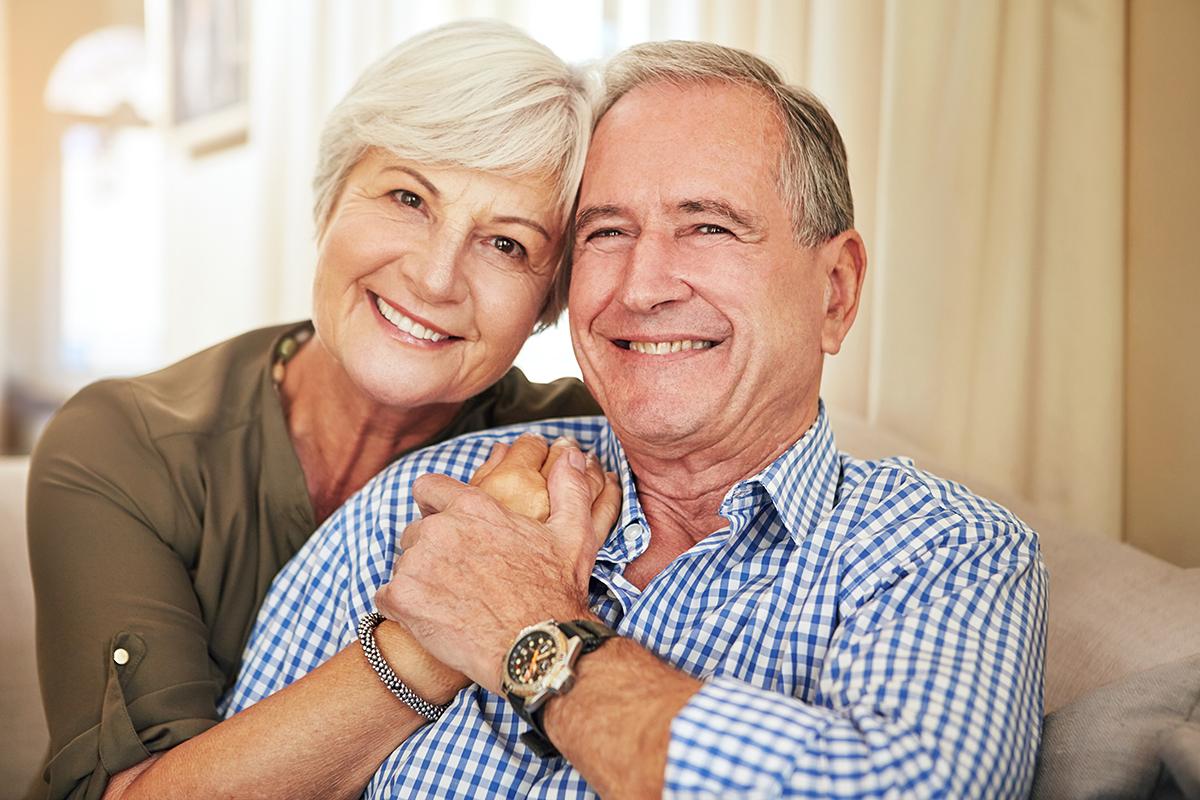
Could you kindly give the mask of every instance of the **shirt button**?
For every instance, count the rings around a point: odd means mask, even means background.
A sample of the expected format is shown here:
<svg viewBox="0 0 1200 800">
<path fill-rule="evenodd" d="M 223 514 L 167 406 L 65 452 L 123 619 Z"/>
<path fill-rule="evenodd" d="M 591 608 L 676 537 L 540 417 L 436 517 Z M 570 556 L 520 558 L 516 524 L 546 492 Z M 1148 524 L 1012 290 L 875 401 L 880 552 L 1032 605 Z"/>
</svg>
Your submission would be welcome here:
<svg viewBox="0 0 1200 800">
<path fill-rule="evenodd" d="M 123 648 L 116 648 L 113 653 L 113 661 L 118 665 L 124 665 L 128 662 L 130 657 L 128 651 Z"/>
<path fill-rule="evenodd" d="M 625 527 L 624 531 L 626 535 L 631 538 L 639 538 L 645 534 L 645 527 L 641 524 L 637 522 L 634 522 Z"/>
</svg>

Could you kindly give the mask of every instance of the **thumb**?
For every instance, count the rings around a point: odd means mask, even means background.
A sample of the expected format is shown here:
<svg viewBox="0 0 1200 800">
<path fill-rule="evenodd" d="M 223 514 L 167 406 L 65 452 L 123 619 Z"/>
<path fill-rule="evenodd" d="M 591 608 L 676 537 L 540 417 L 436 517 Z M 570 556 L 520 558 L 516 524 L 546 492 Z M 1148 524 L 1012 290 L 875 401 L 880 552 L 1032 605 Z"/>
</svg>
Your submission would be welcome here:
<svg viewBox="0 0 1200 800">
<path fill-rule="evenodd" d="M 586 464 L 583 452 L 571 446 L 566 448 L 567 452 L 561 455 L 551 469 L 547 484 L 550 503 L 550 514 L 546 524 L 555 529 L 579 537 L 580 531 L 587 532 L 592 530 L 591 513 L 591 490 L 586 471 Z"/>
<path fill-rule="evenodd" d="M 416 502 L 423 517 L 445 510 L 453 500 L 462 494 L 471 490 L 461 482 L 442 474 L 430 473 L 418 477 L 411 486 L 412 497 Z"/>
</svg>

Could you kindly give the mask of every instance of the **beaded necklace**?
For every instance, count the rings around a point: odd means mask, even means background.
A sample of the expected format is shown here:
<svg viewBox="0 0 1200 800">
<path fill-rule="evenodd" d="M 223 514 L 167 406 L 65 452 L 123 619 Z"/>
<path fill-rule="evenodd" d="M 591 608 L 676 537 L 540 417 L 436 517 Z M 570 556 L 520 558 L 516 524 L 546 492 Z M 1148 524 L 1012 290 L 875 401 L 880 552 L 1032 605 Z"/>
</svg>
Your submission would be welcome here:
<svg viewBox="0 0 1200 800">
<path fill-rule="evenodd" d="M 304 344 L 311 338 L 313 331 L 311 327 L 306 326 L 286 335 L 281 339 L 276 347 L 271 368 L 271 375 L 273 383 L 278 392 L 281 388 L 286 372 L 286 365 L 299 351 Z"/>
</svg>

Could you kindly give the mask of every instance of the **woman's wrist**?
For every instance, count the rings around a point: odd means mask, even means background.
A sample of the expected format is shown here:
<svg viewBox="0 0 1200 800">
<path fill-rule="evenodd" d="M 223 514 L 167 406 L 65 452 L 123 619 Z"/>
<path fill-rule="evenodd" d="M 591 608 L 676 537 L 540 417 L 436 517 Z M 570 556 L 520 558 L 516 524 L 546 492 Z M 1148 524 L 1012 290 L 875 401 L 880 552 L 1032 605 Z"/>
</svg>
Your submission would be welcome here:
<svg viewBox="0 0 1200 800">
<path fill-rule="evenodd" d="M 462 674 L 446 666 L 432 656 L 416 642 L 405 628 L 392 620 L 385 620 L 375 629 L 374 636 L 380 652 L 388 664 L 404 683 L 426 701 L 439 705 L 450 702 L 460 690 L 469 684 L 469 680 Z"/>
</svg>

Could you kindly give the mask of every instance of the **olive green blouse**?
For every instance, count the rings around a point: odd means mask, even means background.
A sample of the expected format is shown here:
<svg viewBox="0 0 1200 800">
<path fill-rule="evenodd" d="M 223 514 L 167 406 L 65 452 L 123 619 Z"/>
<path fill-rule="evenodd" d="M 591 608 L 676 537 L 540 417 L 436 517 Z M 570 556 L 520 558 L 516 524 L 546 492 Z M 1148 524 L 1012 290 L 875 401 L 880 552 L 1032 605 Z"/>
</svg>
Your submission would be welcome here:
<svg viewBox="0 0 1200 800">
<path fill-rule="evenodd" d="M 206 730 L 219 720 L 215 704 L 233 681 L 257 611 L 274 576 L 316 529 L 305 481 L 270 374 L 273 353 L 280 339 L 309 323 L 251 331 L 147 376 L 96 383 L 69 400 L 48 426 L 33 455 L 28 495 L 28 534 L 37 607 L 37 644 L 40 679 L 51 737 L 50 755 L 43 776 L 49 798 L 100 798 L 110 776 Z M 583 384 L 571 379 L 533 385 L 515 367 L 492 387 L 471 400 L 432 443 L 475 430 L 538 419 L 599 413 Z"/>
</svg>

